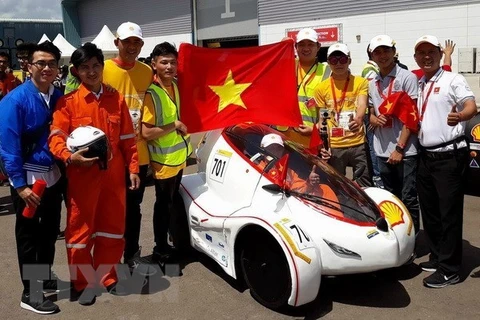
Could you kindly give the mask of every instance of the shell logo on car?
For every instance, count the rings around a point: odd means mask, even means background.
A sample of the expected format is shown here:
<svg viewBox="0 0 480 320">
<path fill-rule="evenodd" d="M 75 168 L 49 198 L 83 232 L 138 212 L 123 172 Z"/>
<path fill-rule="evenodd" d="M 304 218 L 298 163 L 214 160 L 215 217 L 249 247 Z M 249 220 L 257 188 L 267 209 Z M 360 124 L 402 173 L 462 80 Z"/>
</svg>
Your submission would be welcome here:
<svg viewBox="0 0 480 320">
<path fill-rule="evenodd" d="M 472 128 L 471 133 L 472 137 L 475 142 L 480 142 L 480 124 L 477 124 Z"/>
<path fill-rule="evenodd" d="M 395 203 L 390 201 L 384 201 L 379 204 L 379 207 L 381 211 L 384 215 L 387 220 L 390 224 L 392 228 L 397 225 L 405 223 L 404 219 L 403 218 L 403 212 L 401 208 Z"/>
</svg>

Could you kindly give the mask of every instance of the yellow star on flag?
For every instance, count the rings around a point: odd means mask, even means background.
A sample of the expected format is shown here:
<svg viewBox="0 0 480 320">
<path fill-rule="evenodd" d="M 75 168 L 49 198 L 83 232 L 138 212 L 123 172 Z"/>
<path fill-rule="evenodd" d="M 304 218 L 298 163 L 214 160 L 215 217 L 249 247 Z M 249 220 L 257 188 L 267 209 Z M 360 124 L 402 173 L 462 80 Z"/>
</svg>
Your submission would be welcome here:
<svg viewBox="0 0 480 320">
<path fill-rule="evenodd" d="M 413 117 L 414 121 L 418 120 L 417 119 L 417 113 L 414 111 L 413 111 L 410 113 Z"/>
<path fill-rule="evenodd" d="M 232 72 L 230 69 L 223 85 L 221 86 L 210 86 L 208 87 L 218 95 L 220 99 L 218 109 L 218 113 L 224 109 L 228 106 L 232 104 L 247 109 L 240 95 L 245 90 L 252 84 L 250 83 L 237 84 L 233 78 Z"/>
<path fill-rule="evenodd" d="M 385 104 L 386 113 L 385 111 L 385 114 L 388 114 L 389 113 L 391 108 L 393 105 L 393 103 L 389 101 Z"/>
</svg>

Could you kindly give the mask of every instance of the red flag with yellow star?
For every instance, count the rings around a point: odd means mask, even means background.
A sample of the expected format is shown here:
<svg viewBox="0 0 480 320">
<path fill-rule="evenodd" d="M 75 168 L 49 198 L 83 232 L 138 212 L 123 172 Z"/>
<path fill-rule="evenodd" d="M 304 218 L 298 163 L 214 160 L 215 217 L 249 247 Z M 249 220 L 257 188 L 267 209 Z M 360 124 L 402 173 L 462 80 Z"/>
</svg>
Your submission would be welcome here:
<svg viewBox="0 0 480 320">
<path fill-rule="evenodd" d="M 178 80 L 181 105 L 180 118 L 191 133 L 221 128 L 245 122 L 297 127 L 302 121 L 299 109 L 296 87 L 294 52 L 293 41 L 283 41 L 279 43 L 255 47 L 220 49 L 203 48 L 184 43 L 180 47 L 179 53 Z"/>
<path fill-rule="evenodd" d="M 417 108 L 415 101 L 404 91 L 400 91 L 392 94 L 387 97 L 379 107 L 379 112 L 384 115 L 389 116 L 395 116 L 409 129 L 414 133 L 418 132 L 418 126 L 419 120 Z"/>
</svg>

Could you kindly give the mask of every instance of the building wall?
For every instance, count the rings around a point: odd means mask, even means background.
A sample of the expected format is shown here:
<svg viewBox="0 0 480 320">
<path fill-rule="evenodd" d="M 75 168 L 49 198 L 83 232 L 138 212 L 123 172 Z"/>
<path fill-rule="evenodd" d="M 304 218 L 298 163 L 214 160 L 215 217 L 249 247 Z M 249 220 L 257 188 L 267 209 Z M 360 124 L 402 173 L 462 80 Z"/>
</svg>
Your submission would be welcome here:
<svg viewBox="0 0 480 320">
<path fill-rule="evenodd" d="M 5 19 L 0 21 L 0 38 L 3 42 L 3 46 L 0 47 L 0 51 L 5 51 L 10 54 L 13 66 L 18 68 L 18 63 L 15 56 L 16 54 L 16 41 L 20 39 L 24 42 L 30 42 L 37 43 L 45 32 L 52 42 L 59 33 L 63 35 L 63 25 L 61 21 L 54 21 L 34 20 Z"/>
<path fill-rule="evenodd" d="M 105 24 L 115 33 L 118 26 L 122 23 L 127 21 L 131 21 L 139 24 L 142 29 L 145 40 L 145 44 L 140 54 L 140 57 L 145 57 L 149 55 L 156 44 L 160 42 L 166 41 L 174 43 L 178 46 L 182 42 L 192 43 L 191 25 L 192 17 L 191 1 L 187 0 L 178 0 L 174 1 L 166 0 L 161 0 L 123 1 L 120 4 L 118 0 L 104 0 L 100 1 L 92 0 L 86 0 L 77 2 L 77 7 L 80 26 L 80 37 L 82 43 L 93 40 Z"/>
<path fill-rule="evenodd" d="M 413 47 L 416 39 L 425 34 L 436 35 L 442 43 L 447 39 L 452 39 L 456 44 L 456 49 L 453 55 L 453 71 L 458 70 L 458 48 L 475 47 L 480 48 L 480 4 L 465 4 L 461 5 L 403 11 L 386 12 L 334 18 L 260 25 L 260 31 L 259 40 L 260 44 L 267 44 L 279 41 L 286 35 L 286 29 L 308 27 L 337 24 L 341 24 L 343 42 L 347 44 L 351 52 L 352 60 L 351 69 L 353 73 L 358 74 L 367 60 L 366 48 L 372 37 L 381 34 L 389 34 L 396 42 L 400 61 L 405 64 L 411 69 L 417 68 L 413 58 Z M 360 42 L 357 42 L 357 35 L 360 35 Z M 262 15 L 259 11 L 259 21 Z"/>
</svg>

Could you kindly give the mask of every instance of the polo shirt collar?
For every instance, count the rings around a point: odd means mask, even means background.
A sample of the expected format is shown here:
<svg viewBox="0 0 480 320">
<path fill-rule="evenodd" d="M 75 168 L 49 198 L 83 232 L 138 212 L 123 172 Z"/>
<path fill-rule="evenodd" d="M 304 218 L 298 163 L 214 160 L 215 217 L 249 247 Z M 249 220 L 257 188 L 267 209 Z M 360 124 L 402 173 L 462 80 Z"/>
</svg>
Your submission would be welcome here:
<svg viewBox="0 0 480 320">
<path fill-rule="evenodd" d="M 441 67 L 440 67 L 435 74 L 431 79 L 427 81 L 425 75 L 419 80 L 419 83 L 423 83 L 424 84 L 431 81 L 433 82 L 437 82 L 439 78 L 440 78 L 444 71 Z"/>
</svg>

